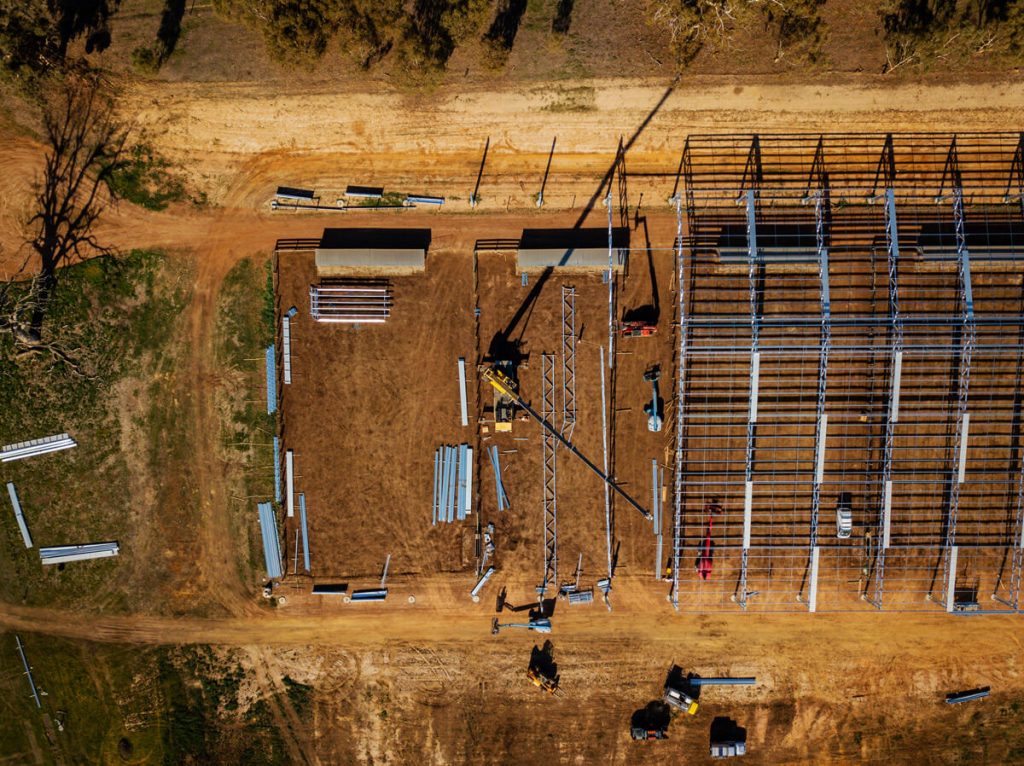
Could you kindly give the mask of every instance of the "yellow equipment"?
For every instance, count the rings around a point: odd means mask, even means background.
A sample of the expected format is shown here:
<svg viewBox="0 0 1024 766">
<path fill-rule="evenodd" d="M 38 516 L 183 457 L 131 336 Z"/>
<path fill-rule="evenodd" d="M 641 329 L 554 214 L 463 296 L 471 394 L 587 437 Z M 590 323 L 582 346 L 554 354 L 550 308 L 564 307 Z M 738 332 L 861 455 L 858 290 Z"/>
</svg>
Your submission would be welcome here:
<svg viewBox="0 0 1024 766">
<path fill-rule="evenodd" d="M 481 376 L 493 386 L 493 402 L 495 418 L 495 432 L 511 432 L 515 406 L 515 402 L 518 397 L 517 392 L 517 386 L 514 380 L 500 369 L 480 366 Z"/>
<path fill-rule="evenodd" d="M 693 716 L 698 711 L 698 703 L 683 690 L 666 685 L 664 692 L 664 701 L 674 708 Z"/>
<path fill-rule="evenodd" d="M 556 695 L 559 690 L 559 681 L 557 677 L 551 678 L 543 674 L 539 669 L 531 667 L 527 671 L 527 677 L 534 685 L 552 695 Z"/>
</svg>

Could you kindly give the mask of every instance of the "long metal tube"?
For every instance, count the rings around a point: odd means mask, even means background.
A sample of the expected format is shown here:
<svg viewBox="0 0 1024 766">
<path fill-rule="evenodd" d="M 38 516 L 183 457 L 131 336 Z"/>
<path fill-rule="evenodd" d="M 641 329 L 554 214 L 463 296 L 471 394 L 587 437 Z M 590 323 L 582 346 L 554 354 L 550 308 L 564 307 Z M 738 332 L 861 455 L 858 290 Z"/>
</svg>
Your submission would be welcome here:
<svg viewBox="0 0 1024 766">
<path fill-rule="evenodd" d="M 740 677 L 732 678 L 726 677 L 704 678 L 695 677 L 687 679 L 690 686 L 710 686 L 733 685 L 753 685 L 757 682 L 755 677 Z"/>
<path fill-rule="evenodd" d="M 607 409 L 604 361 L 604 349 L 601 345 L 599 349 L 601 377 L 602 436 L 603 440 L 603 462 L 604 472 L 607 473 L 609 463 L 608 446 Z M 613 574 L 612 541 L 611 536 L 610 501 L 609 485 L 606 481 L 604 488 L 607 565 L 607 577 L 610 585 Z"/>
</svg>

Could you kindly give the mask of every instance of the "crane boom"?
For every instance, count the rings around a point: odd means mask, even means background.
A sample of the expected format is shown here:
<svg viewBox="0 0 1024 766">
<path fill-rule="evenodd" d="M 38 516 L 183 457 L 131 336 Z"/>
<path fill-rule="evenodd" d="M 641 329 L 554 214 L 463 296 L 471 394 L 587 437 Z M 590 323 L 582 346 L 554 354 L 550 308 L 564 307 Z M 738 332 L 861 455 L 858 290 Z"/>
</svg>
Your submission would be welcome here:
<svg viewBox="0 0 1024 766">
<path fill-rule="evenodd" d="M 597 466 L 560 433 L 558 429 L 546 420 L 521 398 L 513 382 L 509 378 L 485 365 L 481 365 L 478 369 L 482 378 L 493 386 L 497 391 L 513 400 L 517 406 L 522 409 L 535 420 L 570 452 L 580 460 L 615 492 L 640 513 L 647 520 L 653 520 L 652 514 L 648 511 L 617 485 Z"/>
</svg>

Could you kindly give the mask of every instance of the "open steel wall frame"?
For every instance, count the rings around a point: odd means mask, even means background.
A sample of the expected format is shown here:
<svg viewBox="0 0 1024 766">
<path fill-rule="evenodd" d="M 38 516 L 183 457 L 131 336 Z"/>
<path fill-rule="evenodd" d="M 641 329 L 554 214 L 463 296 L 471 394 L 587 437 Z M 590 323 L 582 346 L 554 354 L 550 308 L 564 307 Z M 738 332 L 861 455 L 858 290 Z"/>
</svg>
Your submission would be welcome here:
<svg viewBox="0 0 1024 766">
<path fill-rule="evenodd" d="M 1020 133 L 995 133 L 903 135 L 689 136 L 682 161 L 687 234 L 676 258 L 681 298 L 679 365 L 677 424 L 672 601 L 682 610 L 729 609 L 798 610 L 816 601 L 819 612 L 883 607 L 889 610 L 935 609 L 926 599 L 941 589 L 955 611 L 1019 608 L 1020 552 L 1024 505 L 1019 419 L 1013 410 L 1024 319 L 1024 218 L 1017 193 Z M 713 573 L 704 581 L 685 566 L 699 555 L 709 503 L 723 506 L 715 521 Z M 839 540 L 829 518 L 839 495 L 852 495 L 855 534 Z M 947 577 L 944 561 L 955 546 L 958 568 Z M 973 292 L 972 322 L 964 324 L 969 282 Z"/>
<path fill-rule="evenodd" d="M 562 286 L 562 316 L 561 381 L 561 414 L 560 433 L 571 442 L 577 415 L 576 390 L 576 291 L 574 286 Z"/>
<path fill-rule="evenodd" d="M 542 581 L 536 590 L 542 598 L 549 586 L 558 587 L 557 548 L 557 460 L 556 449 L 557 443 L 553 434 L 545 428 L 542 433 L 543 479 L 543 536 L 544 552 Z M 553 354 L 541 354 L 541 417 L 548 422 L 554 422 L 555 404 L 555 359 Z"/>
<path fill-rule="evenodd" d="M 682 556 L 682 518 L 684 499 L 684 485 L 683 476 L 684 464 L 687 348 L 688 344 L 687 305 L 688 292 L 686 280 L 685 252 L 683 234 L 683 204 L 681 196 L 677 193 L 675 200 L 677 229 L 675 242 L 676 254 L 677 305 L 679 333 L 679 343 L 676 361 L 676 412 L 673 489 L 673 536 L 672 581 L 669 599 L 675 609 L 679 609 L 679 578 Z"/>
</svg>

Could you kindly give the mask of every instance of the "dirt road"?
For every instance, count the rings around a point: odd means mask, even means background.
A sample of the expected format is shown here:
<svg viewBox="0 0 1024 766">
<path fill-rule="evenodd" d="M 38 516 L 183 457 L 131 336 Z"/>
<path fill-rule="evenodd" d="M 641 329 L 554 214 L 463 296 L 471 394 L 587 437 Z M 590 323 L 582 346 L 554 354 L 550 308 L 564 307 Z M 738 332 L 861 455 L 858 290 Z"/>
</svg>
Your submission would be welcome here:
<svg viewBox="0 0 1024 766">
<path fill-rule="evenodd" d="M 829 85 L 799 85 L 707 78 L 643 83 L 602 80 L 531 84 L 507 91 L 443 90 L 419 96 L 402 93 L 279 92 L 252 84 L 149 84 L 128 90 L 122 108 L 160 151 L 187 164 L 220 205 L 248 207 L 264 204 L 274 185 L 288 183 L 338 189 L 349 183 L 369 183 L 460 197 L 464 206 L 480 169 L 485 142 L 490 142 L 480 193 L 486 207 L 526 206 L 539 188 L 553 138 L 556 142 L 544 203 L 566 207 L 610 165 L 620 137 L 629 145 L 628 171 L 675 174 L 686 134 L 706 132 L 856 132 L 1006 130 L 1024 124 L 1024 93 L 1010 81 L 936 85 L 897 84 L 873 77 Z"/>
</svg>

